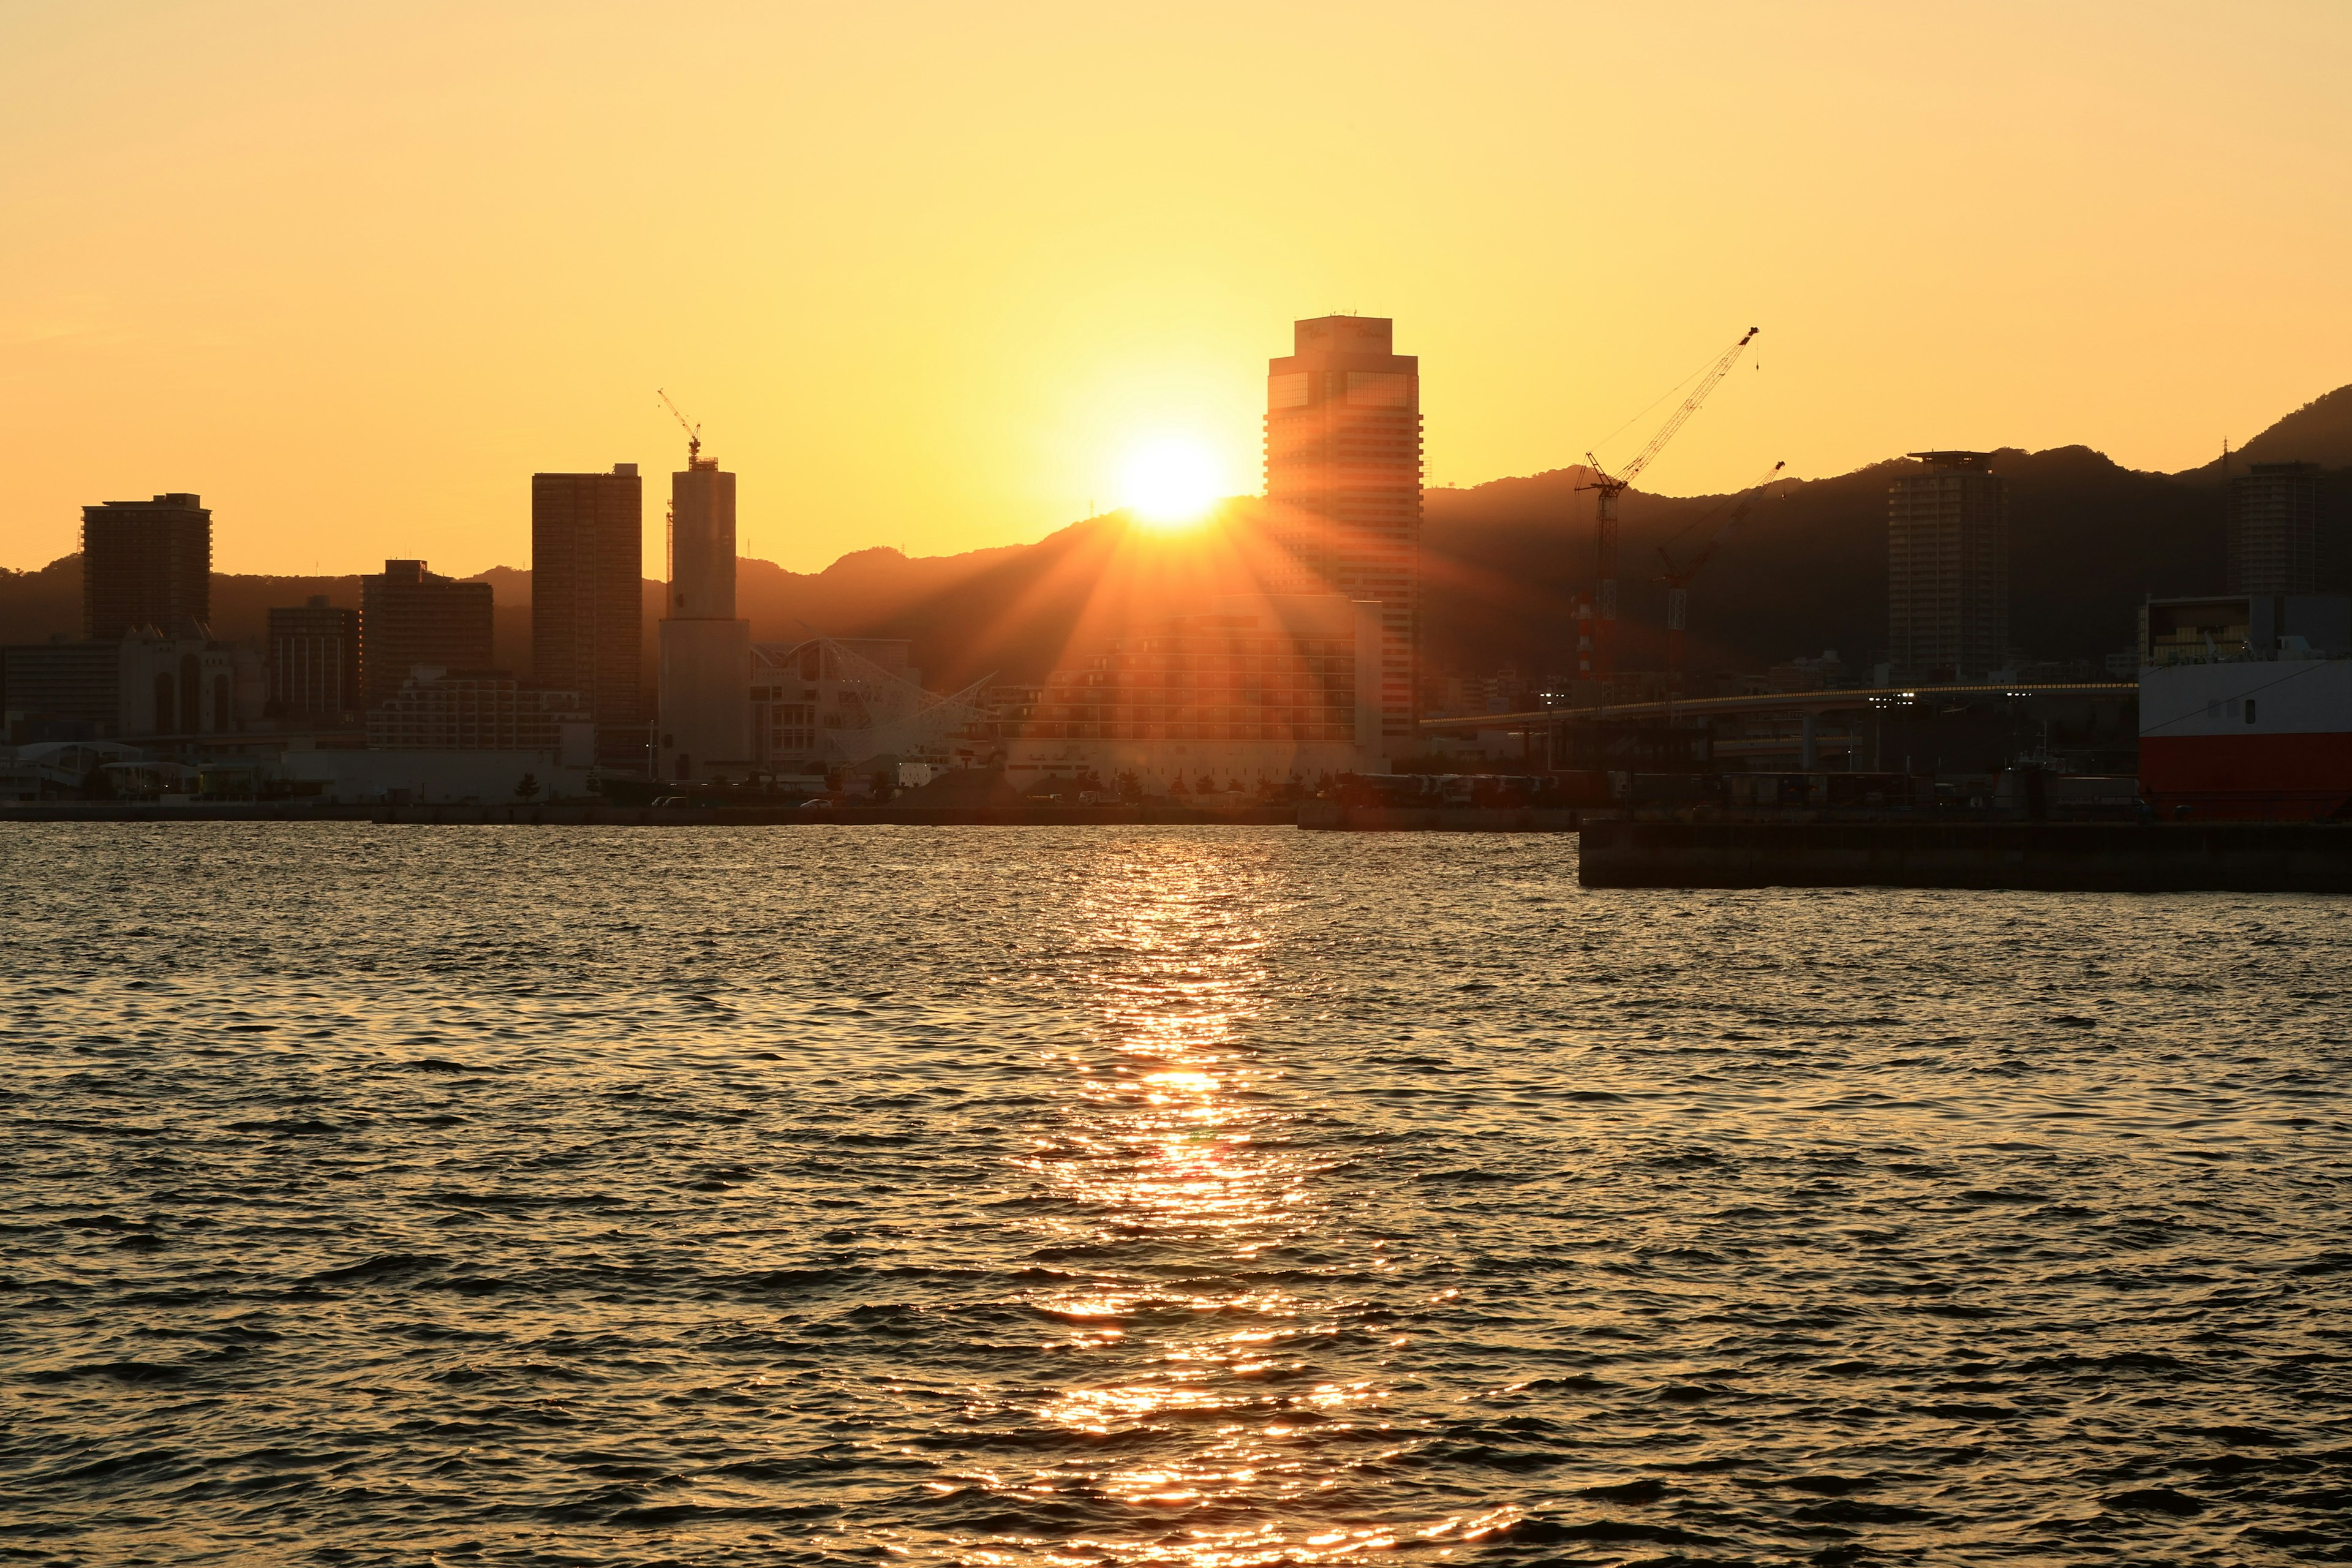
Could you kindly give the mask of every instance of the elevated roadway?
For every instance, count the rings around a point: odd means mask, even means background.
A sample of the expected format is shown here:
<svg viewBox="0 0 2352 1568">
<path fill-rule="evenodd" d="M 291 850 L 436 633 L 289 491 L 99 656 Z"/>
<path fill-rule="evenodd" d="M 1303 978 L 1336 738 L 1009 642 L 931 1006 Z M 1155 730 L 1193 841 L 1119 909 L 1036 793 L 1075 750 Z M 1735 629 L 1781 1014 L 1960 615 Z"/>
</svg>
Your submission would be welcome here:
<svg viewBox="0 0 2352 1568">
<path fill-rule="evenodd" d="M 1801 715 L 1955 699 L 2100 698 L 2137 695 L 2137 681 L 1979 684 L 1816 690 L 1716 698 L 1665 700 L 1420 720 L 1419 726 L 1423 731 L 1465 732 L 1485 730 L 1548 727 L 1572 723 L 1705 717 Z"/>
</svg>

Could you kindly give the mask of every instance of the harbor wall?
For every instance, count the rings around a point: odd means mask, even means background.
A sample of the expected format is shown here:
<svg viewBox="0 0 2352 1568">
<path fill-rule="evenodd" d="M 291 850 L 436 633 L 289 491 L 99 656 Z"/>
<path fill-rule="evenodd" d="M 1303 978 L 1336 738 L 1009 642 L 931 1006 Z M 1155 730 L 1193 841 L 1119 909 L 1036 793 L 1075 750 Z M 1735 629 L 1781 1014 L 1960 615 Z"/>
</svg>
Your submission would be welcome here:
<svg viewBox="0 0 2352 1568">
<path fill-rule="evenodd" d="M 2139 891 L 2352 892 L 2352 826 L 2274 823 L 2136 824 L 2007 822 L 1685 823 L 1620 820 L 1586 823 L 1580 843 L 1580 881 L 1594 888 L 1892 887 Z"/>
</svg>

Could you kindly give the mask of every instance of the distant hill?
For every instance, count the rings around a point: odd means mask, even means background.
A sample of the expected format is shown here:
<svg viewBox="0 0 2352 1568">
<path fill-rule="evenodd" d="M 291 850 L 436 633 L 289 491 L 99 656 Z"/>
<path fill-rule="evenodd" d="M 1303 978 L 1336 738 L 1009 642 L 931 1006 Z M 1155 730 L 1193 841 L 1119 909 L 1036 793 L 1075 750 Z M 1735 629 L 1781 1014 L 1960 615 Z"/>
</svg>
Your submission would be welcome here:
<svg viewBox="0 0 2352 1568">
<path fill-rule="evenodd" d="M 928 683 L 946 689 L 988 674 L 1029 680 L 1121 622 L 1174 611 L 1252 578 L 1249 501 L 1229 507 L 1227 533 L 1210 542 L 1133 533 L 1115 515 L 1074 523 L 1033 544 L 917 559 L 886 547 L 852 552 L 814 574 L 746 558 L 739 566 L 739 606 L 760 641 L 811 635 L 907 637 Z M 2012 509 L 2012 623 L 2017 642 L 2038 658 L 2099 658 L 2128 644 L 2144 595 L 2217 591 L 2223 579 L 2224 498 L 2218 463 L 2172 475 L 2126 470 L 2089 447 L 1999 451 L 1993 467 L 2010 480 Z M 1691 589 L 1691 668 L 1748 669 L 1832 647 L 1857 665 L 1884 648 L 1886 605 L 1885 494 L 1899 458 L 1831 479 L 1789 485 L 1758 508 Z M 1423 548 L 1425 654 L 1433 669 L 1484 673 L 1507 663 L 1536 674 L 1565 670 L 1573 663 L 1573 598 L 1591 579 L 1591 504 L 1580 467 L 1427 493 Z M 2340 587 L 2351 582 L 2343 511 L 2352 490 L 2352 386 L 2312 401 L 2248 441 L 2231 463 L 2308 459 L 2330 469 L 2321 548 L 2323 581 Z M 1662 664 L 1664 589 L 1655 580 L 1658 543 L 1727 498 L 1667 498 L 1631 492 L 1623 500 L 1622 663 L 1632 668 Z M 35 573 L 0 573 L 0 641 L 36 641 L 79 628 L 79 561 L 69 555 Z M 226 638 L 260 638 L 268 608 L 323 593 L 336 605 L 358 605 L 359 578 L 215 575 L 214 630 Z M 528 673 L 530 572 L 503 565 L 478 576 L 494 586 L 499 664 Z M 647 680 L 651 681 L 662 585 L 646 582 Z"/>
<path fill-rule="evenodd" d="M 2256 435 L 2231 454 L 2231 471 L 2242 473 L 2252 462 L 2312 461 L 2330 469 L 2352 468 L 2352 384 L 2315 398 Z M 2221 459 L 2217 454 L 2214 461 L 2189 472 L 2200 475 L 2217 475 Z"/>
<path fill-rule="evenodd" d="M 2017 643 L 2042 658 L 2097 658 L 2128 645 L 2144 595 L 2218 590 L 2223 574 L 2223 496 L 2217 479 L 2137 473 L 2084 447 L 2040 452 L 1999 451 L 1992 466 L 2011 481 L 2012 624 Z M 1885 493 L 1900 460 L 1819 481 L 1791 484 L 1759 506 L 1691 587 L 1691 668 L 1753 669 L 1800 654 L 1832 649 L 1857 664 L 1885 647 L 1887 595 Z M 1425 505 L 1426 647 L 1439 666 L 1486 671 L 1507 662 L 1542 671 L 1571 668 L 1573 599 L 1592 578 L 1592 495 L 1577 491 L 1585 471 L 1572 468 L 1459 490 L 1431 491 Z M 1663 665 L 1664 589 L 1657 545 L 1728 498 L 1661 498 L 1633 493 L 1621 505 L 1621 662 L 1634 668 Z"/>
</svg>

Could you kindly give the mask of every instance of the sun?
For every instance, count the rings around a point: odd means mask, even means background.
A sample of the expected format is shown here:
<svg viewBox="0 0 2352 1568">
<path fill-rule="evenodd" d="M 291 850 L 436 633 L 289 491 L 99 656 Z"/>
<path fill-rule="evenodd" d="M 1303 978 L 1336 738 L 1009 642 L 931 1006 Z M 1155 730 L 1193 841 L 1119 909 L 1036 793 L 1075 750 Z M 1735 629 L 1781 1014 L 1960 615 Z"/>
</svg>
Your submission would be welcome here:
<svg viewBox="0 0 2352 1568">
<path fill-rule="evenodd" d="M 1223 477 L 1214 454 L 1199 441 L 1179 437 L 1161 437 L 1141 443 L 1130 451 L 1120 471 L 1120 500 L 1138 521 L 1155 529 L 1175 530 L 1202 522 L 1224 491 Z"/>
</svg>

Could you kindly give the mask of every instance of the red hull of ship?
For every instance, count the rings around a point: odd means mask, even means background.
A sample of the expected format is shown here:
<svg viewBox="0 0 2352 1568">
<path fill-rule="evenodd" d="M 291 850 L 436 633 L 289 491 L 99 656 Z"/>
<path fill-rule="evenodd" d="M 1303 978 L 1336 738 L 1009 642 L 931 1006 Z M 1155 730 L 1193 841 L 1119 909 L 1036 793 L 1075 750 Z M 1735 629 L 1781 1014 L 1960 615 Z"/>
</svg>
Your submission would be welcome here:
<svg viewBox="0 0 2352 1568">
<path fill-rule="evenodd" d="M 2211 736 L 2141 737 L 2139 770 L 2143 790 L 2160 816 L 2240 819 L 2310 820 L 2338 816 L 2352 803 L 2352 731 Z"/>
</svg>

